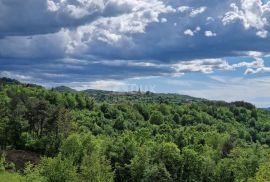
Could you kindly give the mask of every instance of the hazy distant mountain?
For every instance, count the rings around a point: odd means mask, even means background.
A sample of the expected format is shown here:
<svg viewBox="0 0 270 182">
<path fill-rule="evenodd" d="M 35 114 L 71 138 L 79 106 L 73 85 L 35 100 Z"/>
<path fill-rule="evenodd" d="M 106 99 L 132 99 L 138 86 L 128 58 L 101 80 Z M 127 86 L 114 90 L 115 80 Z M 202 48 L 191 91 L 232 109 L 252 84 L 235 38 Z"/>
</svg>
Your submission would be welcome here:
<svg viewBox="0 0 270 182">
<path fill-rule="evenodd" d="M 1 78 L 0 79 L 0 83 L 11 84 L 15 83 L 13 84 L 19 84 L 21 83 L 17 80 L 9 78 L 3 77 Z"/>
<path fill-rule="evenodd" d="M 56 87 L 52 89 L 52 90 L 60 92 L 78 92 L 76 90 L 66 86 L 58 86 L 60 87 Z"/>
<path fill-rule="evenodd" d="M 13 79 L 5 77 L 0 77 L 0 84 L 18 84 L 23 85 L 29 87 L 42 87 L 42 86 L 34 84 L 28 83 L 23 83 L 15 79 Z"/>
<path fill-rule="evenodd" d="M 270 107 L 266 108 L 261 108 L 268 111 L 270 111 Z"/>
<path fill-rule="evenodd" d="M 103 90 L 89 89 L 81 91 L 77 91 L 71 88 L 64 86 L 59 86 L 61 87 L 56 87 L 51 90 L 53 90 L 61 92 L 70 92 L 74 93 L 75 92 L 79 92 L 84 93 L 94 98 L 99 101 L 105 101 L 114 103 L 117 102 L 125 100 L 134 101 L 134 100 L 142 102 L 151 102 L 160 103 L 164 102 L 173 103 L 180 103 L 194 101 L 200 101 L 205 99 L 202 99 L 184 95 L 169 93 L 154 93 L 147 91 L 148 92 L 133 91 L 127 92 L 109 91 Z"/>
<path fill-rule="evenodd" d="M 134 101 L 138 102 L 155 103 L 172 103 L 179 104 L 183 103 L 192 102 L 207 101 L 207 99 L 198 98 L 186 95 L 177 94 L 173 93 L 154 93 L 147 91 L 148 92 L 132 91 L 128 92 L 110 91 L 103 90 L 89 89 L 81 91 L 78 91 L 69 87 L 65 86 L 60 86 L 58 87 L 52 88 L 52 90 L 60 92 L 79 93 L 84 93 L 94 98 L 98 101 L 106 101 L 111 103 L 115 103 L 123 101 Z M 41 87 L 41 86 L 33 84 L 28 84 L 22 83 L 14 79 L 6 78 L 0 78 L 0 83 L 11 84 L 22 84 L 26 86 L 37 87 Z M 221 105 L 226 102 L 222 101 L 211 101 L 213 102 L 220 103 Z M 270 107 L 268 108 L 261 108 L 268 111 L 270 111 Z"/>
</svg>

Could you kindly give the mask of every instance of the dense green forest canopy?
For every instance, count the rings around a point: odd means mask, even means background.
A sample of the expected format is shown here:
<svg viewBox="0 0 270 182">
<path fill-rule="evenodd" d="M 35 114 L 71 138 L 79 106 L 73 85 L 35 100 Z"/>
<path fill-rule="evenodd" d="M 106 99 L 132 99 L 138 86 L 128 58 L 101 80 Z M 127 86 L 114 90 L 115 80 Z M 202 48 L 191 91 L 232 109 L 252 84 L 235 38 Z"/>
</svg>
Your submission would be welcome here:
<svg viewBox="0 0 270 182">
<path fill-rule="evenodd" d="M 102 92 L 91 90 L 80 92 L 64 87 L 48 90 L 36 85 L 28 84 L 22 84 L 15 80 L 5 78 L 0 80 L 0 145 L 2 156 L 0 162 L 0 181 L 37 181 L 60 182 L 71 181 L 110 182 L 114 181 L 119 182 L 172 182 L 176 181 L 191 182 L 231 182 L 235 181 L 264 182 L 270 181 L 270 113 L 245 102 L 237 102 L 229 103 L 218 101 L 212 101 L 174 94 L 135 93 L 126 93 Z M 19 152 L 23 152 L 32 156 L 36 155 L 32 162 L 21 165 L 15 159 L 12 164 L 9 157 Z"/>
</svg>

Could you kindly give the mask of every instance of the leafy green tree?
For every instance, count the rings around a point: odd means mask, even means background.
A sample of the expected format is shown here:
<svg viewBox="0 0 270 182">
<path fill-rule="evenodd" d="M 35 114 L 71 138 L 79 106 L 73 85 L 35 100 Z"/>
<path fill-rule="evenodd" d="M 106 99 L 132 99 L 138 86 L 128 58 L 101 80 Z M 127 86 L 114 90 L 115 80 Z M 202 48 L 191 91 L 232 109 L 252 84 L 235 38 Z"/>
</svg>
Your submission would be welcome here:
<svg viewBox="0 0 270 182">
<path fill-rule="evenodd" d="M 82 162 L 81 169 L 81 181 L 90 182 L 113 182 L 114 180 L 114 172 L 113 172 L 109 161 L 103 156 L 95 152 L 90 155 L 85 155 Z"/>
<path fill-rule="evenodd" d="M 178 113 L 175 113 L 173 116 L 173 120 L 176 124 L 180 124 L 181 123 L 181 119 Z"/>
<path fill-rule="evenodd" d="M 140 104 L 136 103 L 135 105 L 134 103 L 134 106 L 138 112 L 142 115 L 145 121 L 149 120 L 149 113 L 145 105 Z"/>
<path fill-rule="evenodd" d="M 224 159 L 220 160 L 217 166 L 216 173 L 217 173 L 216 175 L 217 181 L 224 182 L 234 182 L 235 180 L 235 174 L 234 169 L 232 165 L 232 161 L 233 162 L 231 159 L 226 158 Z"/>
<path fill-rule="evenodd" d="M 158 145 L 156 150 L 154 149 L 156 152 L 155 156 L 155 160 L 158 161 L 162 162 L 164 165 L 164 166 L 169 173 L 171 178 L 175 180 L 179 179 L 180 175 L 180 170 L 182 159 L 181 154 L 180 156 L 180 151 L 176 144 L 172 143 L 163 143 L 159 145 Z"/>
<path fill-rule="evenodd" d="M 130 166 L 131 176 L 132 181 L 137 182 L 144 181 L 146 170 L 149 170 L 150 166 L 150 160 L 151 158 L 146 146 L 144 147 L 139 149 L 139 150 L 136 155 L 132 158 Z M 149 177 L 152 175 L 148 174 L 150 175 Z"/>
<path fill-rule="evenodd" d="M 39 168 L 36 168 L 33 164 L 29 163 L 27 163 L 24 170 L 25 180 L 25 182 L 46 182 L 46 178 L 40 175 Z"/>
<path fill-rule="evenodd" d="M 58 157 L 52 158 L 42 158 L 39 165 L 38 166 L 40 175 L 45 178 L 47 182 L 73 182 L 78 181 L 78 177 L 76 172 L 77 170 L 75 166 L 73 166 L 73 162 L 71 160 L 67 159 L 61 159 L 61 157 L 59 155 Z"/>
<path fill-rule="evenodd" d="M 202 156 L 192 149 L 185 147 L 182 151 L 182 163 L 180 171 L 180 181 L 202 181 L 203 178 L 201 174 L 203 171 L 203 161 Z"/>
<path fill-rule="evenodd" d="M 0 157 L 0 173 L 5 172 L 5 157 L 6 156 L 2 155 Z"/>
<path fill-rule="evenodd" d="M 85 108 L 87 103 L 86 104 L 86 100 L 83 95 L 79 94 L 76 94 L 75 99 L 76 97 L 77 107 L 80 109 L 84 109 Z"/>
<path fill-rule="evenodd" d="M 0 181 L 3 182 L 23 182 L 25 181 L 24 177 L 17 173 L 3 172 L 4 173 L 0 173 Z"/>
<path fill-rule="evenodd" d="M 173 180 L 170 174 L 167 170 L 163 163 L 157 163 L 159 164 L 154 164 L 147 167 L 149 168 L 146 168 L 144 175 L 145 176 L 143 181 L 152 182 L 172 182 Z"/>
<path fill-rule="evenodd" d="M 270 180 L 270 162 L 266 162 L 260 165 L 255 177 L 255 181 L 258 182 L 269 182 Z"/>
<path fill-rule="evenodd" d="M 83 155 L 83 146 L 79 135 L 77 134 L 73 134 L 69 136 L 63 143 L 60 150 L 62 158 L 71 160 L 75 164 L 79 164 L 81 162 Z"/>
<path fill-rule="evenodd" d="M 8 143 L 16 147 L 22 147 L 21 135 L 23 131 L 23 126 L 25 126 L 25 121 L 24 117 L 26 110 L 26 108 L 20 98 L 20 95 L 15 95 L 14 98 L 11 99 L 10 104 L 10 109 L 12 113 L 9 120 L 6 126 L 7 136 Z"/>
<path fill-rule="evenodd" d="M 151 124 L 161 125 L 164 121 L 164 118 L 161 112 L 157 111 L 154 111 L 151 115 L 149 120 Z"/>
<path fill-rule="evenodd" d="M 66 93 L 65 97 L 66 95 L 66 107 L 71 108 L 75 108 L 77 105 L 76 99 L 74 95 L 75 94 L 70 93 Z"/>
<path fill-rule="evenodd" d="M 9 122 L 10 116 L 10 111 L 8 105 L 9 107 L 9 100 L 7 96 L 0 92 L 0 124 L 0 149 L 4 149 L 7 144 L 7 137 L 8 133 L 7 128 L 7 124 L 11 122 Z"/>
</svg>

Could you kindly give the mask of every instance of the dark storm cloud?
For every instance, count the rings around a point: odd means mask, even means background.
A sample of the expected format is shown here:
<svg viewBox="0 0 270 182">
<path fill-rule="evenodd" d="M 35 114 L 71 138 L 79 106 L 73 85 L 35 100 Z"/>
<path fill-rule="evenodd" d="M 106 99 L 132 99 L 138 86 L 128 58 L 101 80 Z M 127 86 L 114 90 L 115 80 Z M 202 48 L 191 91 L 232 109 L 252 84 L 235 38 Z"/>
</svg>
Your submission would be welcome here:
<svg viewBox="0 0 270 182">
<path fill-rule="evenodd" d="M 96 61 L 94 62 L 83 61 L 66 59 L 60 60 L 12 60 L 12 62 L 6 59 L 4 60 L 0 59 L 1 63 L 1 70 L 4 70 L 0 76 L 5 76 L 14 77 L 13 72 L 17 78 L 24 81 L 29 81 L 37 83 L 41 82 L 58 83 L 67 83 L 71 81 L 80 82 L 93 81 L 101 79 L 99 78 L 114 79 L 123 79 L 144 76 L 161 76 L 165 74 L 170 74 L 175 71 L 169 66 L 165 65 L 161 67 L 156 65 L 149 65 L 149 66 L 145 63 L 134 63 L 133 61 L 128 64 L 116 61 L 112 63 L 111 61 L 105 62 L 104 61 L 100 63 Z"/>
</svg>

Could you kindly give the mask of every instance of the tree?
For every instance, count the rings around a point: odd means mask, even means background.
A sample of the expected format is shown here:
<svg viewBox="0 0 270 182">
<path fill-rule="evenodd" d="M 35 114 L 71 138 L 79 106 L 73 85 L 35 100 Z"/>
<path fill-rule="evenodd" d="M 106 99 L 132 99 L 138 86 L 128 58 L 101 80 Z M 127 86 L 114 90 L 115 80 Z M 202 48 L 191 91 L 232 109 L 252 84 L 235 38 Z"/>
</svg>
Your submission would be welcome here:
<svg viewBox="0 0 270 182">
<path fill-rule="evenodd" d="M 85 97 L 81 94 L 76 94 L 76 101 L 78 105 L 76 106 L 80 109 L 84 109 L 85 108 L 87 103 L 86 104 L 86 100 Z"/>
<path fill-rule="evenodd" d="M 61 147 L 60 151 L 61 153 L 61 157 L 65 159 L 69 159 L 71 161 L 75 164 L 79 164 L 81 162 L 83 155 L 83 147 L 82 143 L 78 134 L 72 134 L 64 141 L 62 146 Z"/>
<path fill-rule="evenodd" d="M 250 182 L 269 182 L 270 180 L 270 162 L 266 162 L 262 164 L 259 167 L 255 177 L 254 178 L 250 178 L 249 181 Z"/>
<path fill-rule="evenodd" d="M 5 171 L 5 165 L 6 161 L 5 160 L 5 156 L 4 155 L 0 155 L 0 173 L 1 173 Z"/>
<path fill-rule="evenodd" d="M 31 163 L 27 163 L 25 169 L 24 168 L 25 181 L 28 182 L 46 182 L 46 178 L 40 175 L 39 170 L 39 169 L 32 164 Z"/>
<path fill-rule="evenodd" d="M 217 166 L 216 173 L 216 179 L 217 177 L 216 181 L 225 182 L 234 182 L 235 180 L 235 174 L 234 169 L 232 165 L 233 161 L 230 159 L 226 158 L 219 161 L 219 162 Z"/>
<path fill-rule="evenodd" d="M 147 149 L 147 147 L 143 147 L 138 149 L 139 150 L 136 155 L 132 158 L 130 166 L 131 175 L 132 179 L 133 182 L 138 182 L 143 181 L 143 180 L 145 177 L 145 173 L 148 168 L 149 171 L 150 165 L 150 157 L 149 153 Z"/>
<path fill-rule="evenodd" d="M 149 120 L 151 124 L 154 124 L 159 125 L 163 123 L 164 122 L 164 118 L 162 114 L 160 114 L 162 113 L 158 111 L 154 111 L 151 115 Z"/>
<path fill-rule="evenodd" d="M 25 126 L 26 122 L 24 118 L 24 116 L 26 112 L 26 108 L 21 100 L 21 99 L 20 95 L 17 94 L 11 99 L 10 104 L 10 109 L 12 113 L 8 121 L 6 128 L 7 133 L 7 137 L 8 143 L 14 146 L 15 147 L 22 147 L 21 138 L 21 134 L 23 131 L 23 126 Z"/>
<path fill-rule="evenodd" d="M 135 105 L 134 103 L 134 106 L 138 112 L 142 115 L 145 121 L 149 120 L 149 113 L 146 107 L 147 106 L 144 106 L 140 104 L 136 103 Z"/>
<path fill-rule="evenodd" d="M 170 173 L 167 170 L 163 163 L 157 163 L 159 164 L 154 164 L 149 166 L 145 171 L 144 176 L 145 176 L 143 181 L 152 182 L 171 182 L 174 180 L 171 177 Z"/>
<path fill-rule="evenodd" d="M 159 145 L 158 144 L 157 149 L 155 149 L 156 152 L 155 156 L 155 160 L 163 163 L 164 165 L 164 166 L 170 175 L 171 178 L 175 180 L 179 179 L 180 173 L 179 175 L 181 164 L 182 158 L 180 154 L 180 151 L 176 144 L 172 143 L 163 143 Z"/>
<path fill-rule="evenodd" d="M 114 180 L 114 172 L 113 172 L 109 162 L 110 161 L 106 160 L 105 156 L 99 154 L 95 152 L 93 152 L 93 153 L 89 155 L 85 155 L 82 162 L 81 169 L 81 173 L 80 177 L 81 181 L 86 182 L 113 182 Z"/>
<path fill-rule="evenodd" d="M 30 125 L 30 129 L 33 130 L 37 137 L 41 137 L 42 136 L 45 129 L 46 129 L 46 125 L 48 125 L 48 121 L 49 121 L 51 116 L 52 110 L 51 106 L 49 102 L 45 100 L 31 100 L 28 102 L 29 104 L 28 112 L 26 114 Z"/>
<path fill-rule="evenodd" d="M 78 178 L 76 172 L 76 167 L 74 166 L 72 161 L 68 159 L 62 159 L 60 158 L 62 157 L 58 156 L 54 158 L 42 158 L 39 165 L 38 164 L 39 174 L 45 178 L 47 182 L 74 182 L 78 181 Z"/>
<path fill-rule="evenodd" d="M 69 108 L 75 108 L 77 105 L 76 99 L 74 95 L 75 94 L 69 93 L 67 93 L 66 96 L 66 107 Z"/>
<path fill-rule="evenodd" d="M 173 116 L 173 121 L 177 124 L 181 124 L 181 119 L 178 113 L 175 113 Z"/>
<path fill-rule="evenodd" d="M 202 177 L 201 173 L 203 173 L 203 160 L 200 154 L 199 154 L 191 148 L 185 147 L 182 151 L 182 162 L 180 173 L 180 181 L 202 181 Z"/>
</svg>

